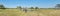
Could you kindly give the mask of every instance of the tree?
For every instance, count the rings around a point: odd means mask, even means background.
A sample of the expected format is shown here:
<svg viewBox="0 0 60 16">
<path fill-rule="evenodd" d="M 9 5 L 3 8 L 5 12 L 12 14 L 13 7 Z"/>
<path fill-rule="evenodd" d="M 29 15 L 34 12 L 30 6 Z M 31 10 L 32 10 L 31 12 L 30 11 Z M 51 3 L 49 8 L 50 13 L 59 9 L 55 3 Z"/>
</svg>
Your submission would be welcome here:
<svg viewBox="0 0 60 16">
<path fill-rule="evenodd" d="M 17 6 L 17 10 L 18 8 L 21 12 L 22 8 L 21 6 Z"/>
<path fill-rule="evenodd" d="M 40 9 L 37 7 L 35 7 L 35 9 Z"/>
<path fill-rule="evenodd" d="M 31 11 L 34 11 L 33 8 L 34 10 L 34 7 L 30 7 Z"/>
<path fill-rule="evenodd" d="M 54 7 L 60 9 L 60 4 L 58 4 Z"/>
<path fill-rule="evenodd" d="M 54 7 L 56 8 L 60 8 L 60 4 L 58 4 Z"/>
<path fill-rule="evenodd" d="M 34 9 L 34 7 L 29 8 L 32 9 Z"/>
<path fill-rule="evenodd" d="M 34 11 L 38 11 L 40 9 L 37 7 L 36 6 Z"/>
<path fill-rule="evenodd" d="M 21 6 L 17 6 L 17 8 L 22 9 L 22 7 Z"/>
<path fill-rule="evenodd" d="M 6 8 L 2 5 L 0 5 L 0 9 L 4 9 Z"/>
</svg>

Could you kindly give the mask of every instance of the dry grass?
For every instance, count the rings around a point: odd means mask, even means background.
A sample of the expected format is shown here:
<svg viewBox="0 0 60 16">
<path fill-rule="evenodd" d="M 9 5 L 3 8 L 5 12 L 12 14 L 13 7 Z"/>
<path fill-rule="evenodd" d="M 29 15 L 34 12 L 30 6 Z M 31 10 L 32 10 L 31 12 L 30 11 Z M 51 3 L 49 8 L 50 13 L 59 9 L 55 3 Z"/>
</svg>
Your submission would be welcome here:
<svg viewBox="0 0 60 16">
<path fill-rule="evenodd" d="M 0 10 L 1 12 L 0 11 L 0 16 L 60 16 L 60 10 L 56 10 L 50 9 L 39 9 L 35 11 L 28 12 L 26 13 L 21 10 L 15 9 L 7 9 L 5 10 Z"/>
</svg>

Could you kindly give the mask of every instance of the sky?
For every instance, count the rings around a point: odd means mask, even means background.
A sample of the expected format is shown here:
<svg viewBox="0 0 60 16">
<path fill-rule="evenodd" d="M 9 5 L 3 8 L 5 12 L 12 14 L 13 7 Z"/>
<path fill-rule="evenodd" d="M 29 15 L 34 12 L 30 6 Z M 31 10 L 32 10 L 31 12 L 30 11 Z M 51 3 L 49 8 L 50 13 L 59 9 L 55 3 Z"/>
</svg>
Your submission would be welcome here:
<svg viewBox="0 0 60 16">
<path fill-rule="evenodd" d="M 57 5 L 55 4 L 60 4 L 60 0 L 0 0 L 0 4 L 3 4 L 5 7 L 10 8 L 16 8 L 17 6 L 26 7 L 34 7 L 45 8 L 53 8 Z"/>
</svg>

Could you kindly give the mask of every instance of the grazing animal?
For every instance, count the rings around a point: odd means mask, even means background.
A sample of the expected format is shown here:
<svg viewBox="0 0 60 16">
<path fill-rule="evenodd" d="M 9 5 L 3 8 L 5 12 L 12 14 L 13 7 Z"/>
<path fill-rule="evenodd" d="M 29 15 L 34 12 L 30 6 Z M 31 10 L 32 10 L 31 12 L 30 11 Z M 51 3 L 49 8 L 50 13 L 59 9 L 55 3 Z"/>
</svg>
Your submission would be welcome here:
<svg viewBox="0 0 60 16">
<path fill-rule="evenodd" d="M 24 7 L 23 10 L 26 14 L 27 10 L 26 7 L 25 9 Z"/>
</svg>

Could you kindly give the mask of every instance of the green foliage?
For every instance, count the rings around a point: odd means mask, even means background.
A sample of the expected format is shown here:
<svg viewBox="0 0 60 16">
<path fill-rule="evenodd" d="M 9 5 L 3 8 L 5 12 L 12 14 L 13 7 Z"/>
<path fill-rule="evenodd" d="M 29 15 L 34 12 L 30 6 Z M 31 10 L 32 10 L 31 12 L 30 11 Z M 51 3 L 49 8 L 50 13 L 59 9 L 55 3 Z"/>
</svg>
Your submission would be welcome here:
<svg viewBox="0 0 60 16">
<path fill-rule="evenodd" d="M 29 8 L 32 9 L 34 9 L 34 7 Z"/>
<path fill-rule="evenodd" d="M 4 5 L 0 5 L 0 9 L 5 9 Z"/>
<path fill-rule="evenodd" d="M 37 7 L 35 7 L 35 9 L 40 9 Z"/>
<path fill-rule="evenodd" d="M 22 9 L 22 7 L 20 6 L 18 6 L 16 7 Z"/>
</svg>

